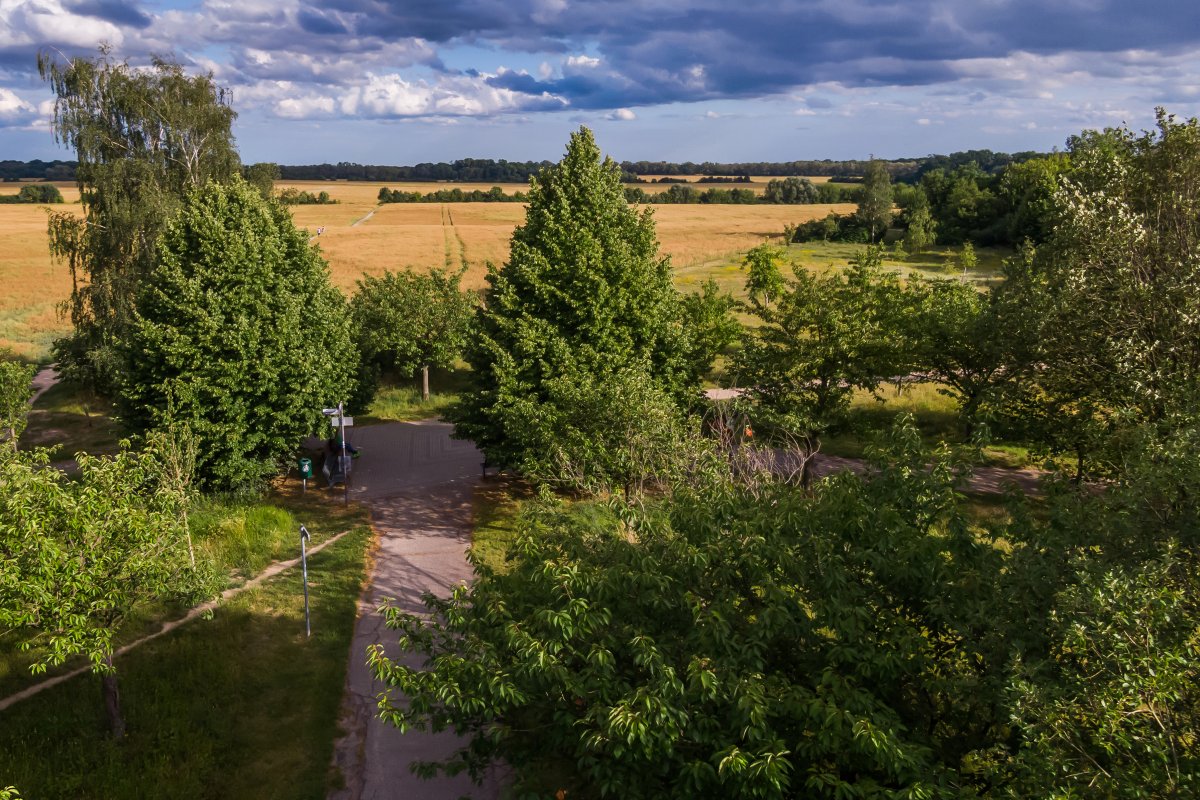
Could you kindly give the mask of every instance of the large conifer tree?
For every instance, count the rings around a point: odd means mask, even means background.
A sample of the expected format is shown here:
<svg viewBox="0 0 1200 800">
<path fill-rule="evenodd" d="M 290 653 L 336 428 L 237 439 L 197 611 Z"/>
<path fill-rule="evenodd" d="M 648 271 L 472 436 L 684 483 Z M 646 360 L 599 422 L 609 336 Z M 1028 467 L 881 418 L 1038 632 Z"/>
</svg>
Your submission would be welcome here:
<svg viewBox="0 0 1200 800">
<path fill-rule="evenodd" d="M 680 397 L 695 380 L 686 365 L 687 339 L 682 327 L 680 297 L 671 282 L 668 260 L 660 256 L 650 210 L 639 211 L 626 203 L 618 164 L 602 157 L 591 132 L 584 127 L 572 135 L 564 159 L 533 179 L 525 223 L 513 232 L 509 263 L 489 272 L 485 306 L 478 315 L 478 332 L 468 347 L 467 358 L 473 369 L 473 383 L 451 415 L 458 436 L 474 440 L 493 463 L 531 468 L 553 452 L 571 413 L 559 405 L 564 384 L 597 381 L 619 374 L 627 381 L 631 367 L 657 390 Z"/>
</svg>

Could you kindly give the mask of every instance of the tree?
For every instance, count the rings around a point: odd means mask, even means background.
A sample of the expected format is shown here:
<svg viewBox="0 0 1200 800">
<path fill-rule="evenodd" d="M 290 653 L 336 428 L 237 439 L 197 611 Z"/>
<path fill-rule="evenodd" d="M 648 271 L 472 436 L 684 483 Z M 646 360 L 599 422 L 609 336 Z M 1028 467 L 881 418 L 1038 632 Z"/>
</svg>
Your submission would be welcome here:
<svg viewBox="0 0 1200 800">
<path fill-rule="evenodd" d="M 659 257 L 651 210 L 635 211 L 626 203 L 618 166 L 610 159 L 602 160 L 590 130 L 582 128 L 572 136 L 562 162 L 547 168 L 532 182 L 525 222 L 513 232 L 509 262 L 501 269 L 490 268 L 484 302 L 465 356 L 472 369 L 470 386 L 450 414 L 458 437 L 474 440 L 492 463 L 530 468 L 550 455 L 563 434 L 559 410 L 551 402 L 549 383 L 565 376 L 587 375 L 602 379 L 629 367 L 643 369 L 654 387 L 674 398 L 683 398 L 695 385 L 687 360 L 688 342 L 681 320 L 680 297 L 672 285 L 668 260 Z"/>
<path fill-rule="evenodd" d="M 119 386 L 122 415 L 135 430 L 155 430 L 179 423 L 189 428 L 196 437 L 198 483 L 208 489 L 241 490 L 255 486 L 276 471 L 280 462 L 294 453 L 301 437 L 320 429 L 323 408 L 351 395 L 357 355 L 352 342 L 344 299 L 329 283 L 327 266 L 281 205 L 263 199 L 254 188 L 239 180 L 227 185 L 211 183 L 186 195 L 184 208 L 168 225 L 159 242 L 157 264 L 143 279 L 128 347 L 129 370 Z"/>
<path fill-rule="evenodd" d="M 821 435 L 841 421 L 855 389 L 874 390 L 884 377 L 908 372 L 905 353 L 912 351 L 904 342 L 903 301 L 896 275 L 882 271 L 879 249 L 870 247 L 845 270 L 818 277 L 798 266 L 773 305 L 753 304 L 752 311 L 762 324 L 746 332 L 734 369 L 762 422 L 790 437 L 796 437 L 806 456 L 820 448 Z M 807 458 L 802 480 L 808 479 Z"/>
<path fill-rule="evenodd" d="M 25 427 L 33 390 L 31 382 L 35 373 L 35 368 L 31 365 L 26 365 L 11 357 L 11 353 L 0 349 L 0 432 L 3 436 L 0 440 L 1 445 L 5 440 L 15 448 L 18 440 Z"/>
<path fill-rule="evenodd" d="M 737 340 L 743 328 L 732 313 L 738 302 L 730 295 L 721 291 L 715 281 L 708 279 L 702 286 L 701 291 L 685 295 L 682 300 L 683 327 L 687 334 L 688 345 L 686 358 L 689 365 L 689 373 L 696 382 L 706 377 L 712 368 L 715 359 Z"/>
<path fill-rule="evenodd" d="M 862 194 L 856 215 L 869 232 L 870 242 L 875 242 L 885 234 L 891 222 L 893 198 L 890 174 L 883 162 L 872 159 L 868 164 L 864 174 Z"/>
<path fill-rule="evenodd" d="M 775 300 L 784 290 L 785 282 L 781 272 L 782 252 L 777 248 L 765 243 L 748 251 L 741 266 L 748 271 L 745 286 L 751 303 L 765 305 Z"/>
<path fill-rule="evenodd" d="M 406 658 L 390 659 L 377 644 L 370 655 L 376 675 L 390 688 L 380 705 L 382 719 L 405 729 L 454 727 L 469 743 L 441 766 L 480 775 L 493 758 L 510 766 L 516 796 L 590 796 L 630 798 L 760 797 L 764 798 L 955 797 L 978 784 L 960 764 L 973 749 L 985 750 L 1010 730 L 999 700 L 1005 659 L 991 657 L 986 636 L 975 624 L 986 615 L 998 552 L 980 545 L 955 506 L 953 465 L 914 450 L 916 434 L 909 430 L 871 481 L 849 476 L 817 486 L 811 494 L 778 484 L 753 490 L 718 480 L 693 484 L 645 511 L 540 507 L 516 522 L 518 534 L 505 575 L 481 568 L 481 579 L 445 600 L 427 598 L 430 614 L 388 613 L 388 624 L 402 634 Z"/>
<path fill-rule="evenodd" d="M 272 198 L 275 194 L 275 182 L 281 179 L 281 172 L 278 164 L 271 162 L 261 162 L 243 167 L 242 174 L 247 183 L 255 187 L 264 198 Z"/>
<path fill-rule="evenodd" d="M 1013 283 L 1004 283 L 986 292 L 979 292 L 973 285 L 957 280 L 916 280 L 909 281 L 906 291 L 913 312 L 908 318 L 911 329 L 908 339 L 918 347 L 915 356 L 917 367 L 958 399 L 964 434 L 970 436 L 986 405 L 1002 406 L 1014 391 L 1019 391 L 1033 378 L 1040 353 L 1038 346 L 1038 315 L 1025 303 L 1022 294 L 1012 291 Z M 1033 256 L 1033 250 L 1025 250 L 1005 266 L 1005 273 L 1019 283 L 1018 271 L 1029 264 Z"/>
<path fill-rule="evenodd" d="M 40 671 L 78 655 L 86 656 L 102 679 L 103 698 L 113 737 L 121 739 L 125 730 L 113 658 L 117 636 L 135 609 L 149 602 L 196 599 L 205 589 L 206 577 L 189 563 L 180 494 L 163 485 L 161 467 L 153 444 L 140 454 L 127 450 L 112 459 L 80 455 L 77 480 L 49 466 L 46 451 L 25 452 L 0 447 L 0 618 L 0 624 L 32 633 L 26 644 L 37 643 L 45 648 L 34 669 Z"/>
<path fill-rule="evenodd" d="M 937 227 L 930 212 L 929 203 L 922 188 L 917 187 L 913 204 L 904 211 L 907 219 L 907 227 L 903 242 L 906 250 L 914 255 L 925 251 L 936 242 L 936 233 Z"/>
<path fill-rule="evenodd" d="M 1181 122 L 1159 109 L 1157 129 L 1140 135 L 1123 128 L 1083 134 L 1070 140 L 1071 171 L 1060 178 L 1062 186 L 1055 196 L 1055 232 L 1039 250 L 1034 271 L 1026 278 L 1031 305 L 1041 296 L 1045 312 L 1041 333 L 1044 366 L 1037 375 L 1036 389 L 1046 411 L 1040 429 L 1049 435 L 1062 426 L 1079 431 L 1073 442 L 1082 477 L 1085 458 L 1100 472 L 1111 471 L 1121 463 L 1124 433 L 1147 424 L 1167 433 L 1200 416 L 1200 246 L 1200 124 L 1194 119 Z"/>
<path fill-rule="evenodd" d="M 211 75 L 188 76 L 178 63 L 156 59 L 151 70 L 136 70 L 111 59 L 105 47 L 97 59 L 75 58 L 61 65 L 46 55 L 38 56 L 39 71 L 56 96 L 52 126 L 57 141 L 75 150 L 83 217 L 70 212 L 52 212 L 49 227 L 51 253 L 66 263 L 74 283 L 68 306 L 74 332 L 55 344 L 55 358 L 66 375 L 96 389 L 111 390 L 122 368 L 114 347 L 128 336 L 138 287 L 155 264 L 155 241 L 168 219 L 177 211 L 187 192 L 210 181 L 228 181 L 241 169 L 231 131 L 233 112 L 228 91 L 215 85 Z"/>
<path fill-rule="evenodd" d="M 63 196 L 57 187 L 51 184 L 35 184 L 22 187 L 18 193 L 18 202 L 29 203 L 54 204 L 60 204 L 64 202 Z"/>
<path fill-rule="evenodd" d="M 970 271 L 975 269 L 978 264 L 978 258 L 973 243 L 969 241 L 965 241 L 962 245 L 958 257 L 958 263 L 962 270 L 964 279 Z"/>
<path fill-rule="evenodd" d="M 359 352 L 369 374 L 383 368 L 394 369 L 398 374 L 409 375 L 419 369 L 422 373 L 422 400 L 429 400 L 429 367 L 449 368 L 460 355 L 466 342 L 477 300 L 474 293 L 461 291 L 460 285 L 465 269 L 456 273 L 435 269 L 427 273 L 417 273 L 410 269 L 396 273 L 387 271 L 380 277 L 368 276 L 360 281 L 350 307 Z M 368 383 L 374 384 L 374 374 L 363 375 Z"/>
</svg>

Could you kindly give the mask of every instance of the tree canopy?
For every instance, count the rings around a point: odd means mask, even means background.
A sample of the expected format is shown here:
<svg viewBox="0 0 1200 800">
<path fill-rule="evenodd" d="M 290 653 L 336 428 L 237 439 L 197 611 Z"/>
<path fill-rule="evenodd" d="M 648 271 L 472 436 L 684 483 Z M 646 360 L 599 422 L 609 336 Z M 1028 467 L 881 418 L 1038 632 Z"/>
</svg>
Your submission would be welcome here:
<svg viewBox="0 0 1200 800">
<path fill-rule="evenodd" d="M 234 117 L 228 90 L 217 86 L 210 75 L 188 76 L 180 64 L 156 58 L 151 70 L 139 70 L 112 59 L 105 48 L 97 59 L 74 58 L 64 64 L 39 55 L 38 68 L 56 96 L 52 126 L 57 141 L 76 151 L 83 218 L 67 211 L 50 214 L 50 251 L 69 267 L 74 285 L 68 305 L 74 333 L 56 344 L 56 358 L 65 374 L 102 389 L 111 389 L 121 369 L 115 347 L 127 338 L 138 286 L 154 265 L 156 240 L 167 220 L 178 210 L 186 193 L 211 181 L 225 182 L 240 173 L 240 164 L 230 128 Z"/>
<path fill-rule="evenodd" d="M 473 440 L 495 464 L 528 467 L 541 462 L 553 451 L 566 423 L 551 399 L 551 382 L 588 376 L 601 377 L 632 368 L 644 371 L 652 385 L 678 398 L 698 381 L 690 369 L 679 295 L 673 287 L 667 260 L 659 255 L 651 211 L 631 209 L 626 202 L 617 164 L 602 157 L 590 131 L 583 127 L 572 135 L 563 161 L 542 171 L 532 183 L 525 221 L 512 235 L 509 261 L 501 269 L 489 269 L 488 287 L 465 358 L 472 367 L 471 385 L 451 414 L 458 436 Z"/>
<path fill-rule="evenodd" d="M 162 234 L 154 267 L 143 278 L 137 298 L 135 322 L 129 340 L 128 369 L 119 386 L 123 418 L 139 432 L 178 423 L 188 426 L 198 439 L 197 471 L 200 484 L 211 489 L 240 490 L 256 486 L 294 452 L 302 436 L 315 432 L 322 421 L 321 409 L 351 396 L 358 357 L 351 338 L 345 300 L 330 284 L 326 264 L 282 206 L 266 200 L 252 187 L 239 180 L 227 185 L 210 183 L 187 194 L 184 206 Z"/>
</svg>

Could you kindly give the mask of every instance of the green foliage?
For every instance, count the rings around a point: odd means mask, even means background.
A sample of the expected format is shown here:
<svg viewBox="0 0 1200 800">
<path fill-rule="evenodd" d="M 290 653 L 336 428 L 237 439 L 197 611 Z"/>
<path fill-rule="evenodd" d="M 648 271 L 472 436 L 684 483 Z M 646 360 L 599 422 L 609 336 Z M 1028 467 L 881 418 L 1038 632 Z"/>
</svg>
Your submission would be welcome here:
<svg viewBox="0 0 1200 800">
<path fill-rule="evenodd" d="M 119 743 L 98 735 L 104 723 L 96 677 L 79 676 L 6 709 L 0 727 L 0 775 L 22 788 L 24 797 L 100 800 L 215 800 L 258 800 L 262 798 L 324 798 L 330 790 L 332 749 L 339 732 L 339 720 L 357 606 L 364 576 L 364 558 L 372 537 L 361 511 L 352 522 L 331 518 L 326 505 L 292 509 L 318 538 L 353 526 L 354 532 L 308 559 L 313 636 L 306 639 L 298 567 L 223 601 L 209 619 L 198 619 L 116 658 L 129 730 Z M 298 554 L 296 527 L 288 526 L 286 549 L 289 558 Z"/>
<path fill-rule="evenodd" d="M 30 407 L 29 402 L 33 394 L 31 382 L 35 373 L 35 366 L 24 364 L 10 357 L 10 353 L 0 350 L 0 447 L 10 444 L 14 447 L 25 428 Z"/>
<path fill-rule="evenodd" d="M 193 600 L 204 592 L 206 579 L 189 558 L 184 496 L 178 491 L 159 450 L 152 447 L 141 453 L 126 451 L 113 458 L 79 457 L 80 477 L 75 481 L 48 466 L 44 450 L 27 453 L 6 447 L 0 451 L 0 624 L 28 632 L 25 645 L 39 644 L 41 655 L 34 665 L 36 672 L 80 654 L 88 659 L 94 671 L 105 675 L 105 700 L 114 737 L 122 738 L 124 729 L 113 670 L 114 641 L 124 623 L 140 604 L 170 599 Z"/>
<path fill-rule="evenodd" d="M 74 288 L 67 307 L 75 332 L 55 345 L 56 362 L 67 377 L 104 390 L 111 389 L 123 367 L 114 347 L 128 337 L 137 289 L 156 263 L 155 243 L 167 220 L 179 209 L 186 193 L 211 181 L 227 181 L 238 174 L 241 166 L 233 144 L 230 93 L 214 84 L 211 75 L 188 76 L 178 63 L 156 60 L 152 70 L 136 70 L 113 60 L 103 47 L 99 59 L 75 58 L 61 65 L 46 55 L 39 56 L 39 71 L 56 96 L 52 125 L 57 141 L 76 151 L 83 218 L 69 212 L 52 212 L 49 225 L 51 253 L 68 265 Z"/>
<path fill-rule="evenodd" d="M 64 200 L 58 188 L 50 184 L 34 184 L 23 186 L 16 195 L 0 195 L 0 204 L 62 204 Z"/>
<path fill-rule="evenodd" d="M 1028 405 L 1013 412 L 1029 419 L 1031 431 L 1053 453 L 1073 453 L 1081 476 L 1087 468 L 1104 474 L 1120 469 L 1126 432 L 1148 423 L 1165 433 L 1200 417 L 1200 235 L 1200 126 L 1195 119 L 1180 123 L 1160 109 L 1157 130 L 1139 135 L 1125 128 L 1081 135 L 1071 141 L 1071 169 L 1055 198 L 1057 223 L 1052 238 L 1038 250 L 1035 262 L 1017 283 L 1028 306 L 1041 312 L 1042 363 Z"/>
<path fill-rule="evenodd" d="M 138 431 L 151 430 L 179 422 L 198 438 L 197 471 L 200 484 L 207 489 L 244 491 L 257 486 L 293 454 L 300 438 L 319 429 L 322 408 L 347 397 L 353 390 L 352 374 L 357 362 L 344 300 L 329 283 L 327 266 L 281 206 L 264 200 L 255 189 L 240 181 L 224 186 L 212 183 L 187 195 L 186 206 L 168 226 L 160 240 L 158 264 L 142 281 L 137 303 L 137 318 L 128 346 L 129 371 L 120 384 L 123 418 Z"/>
<path fill-rule="evenodd" d="M 961 268 L 964 274 L 974 270 L 978 264 L 978 260 L 973 243 L 969 241 L 963 243 L 958 256 L 958 264 Z"/>
<path fill-rule="evenodd" d="M 408 667 L 373 650 L 374 671 L 395 693 L 380 704 L 383 718 L 402 727 L 453 726 L 473 739 L 450 763 L 475 771 L 493 757 L 512 766 L 517 796 L 551 794 L 557 787 L 584 797 L 951 797 L 953 754 L 986 739 L 989 698 L 980 695 L 973 659 L 981 654 L 968 621 L 980 608 L 970 580 L 988 565 L 993 553 L 977 546 L 953 508 L 951 467 L 941 462 L 932 473 L 887 469 L 872 483 L 850 478 L 825 485 L 812 495 L 779 486 L 754 492 L 721 483 L 682 493 L 643 514 L 596 507 L 571 511 L 548 508 L 522 518 L 505 575 L 484 569 L 481 580 L 444 601 L 427 598 L 433 619 L 389 611 L 389 622 L 426 667 Z M 941 719 L 967 719 L 981 713 L 980 729 L 968 738 Z M 903 463 L 920 463 L 919 455 L 907 453 Z"/>
<path fill-rule="evenodd" d="M 780 204 L 808 204 L 820 202 L 820 196 L 816 187 L 808 180 L 795 177 L 790 177 L 780 180 L 773 180 L 769 181 L 761 202 Z"/>
<path fill-rule="evenodd" d="M 721 292 L 715 281 L 710 279 L 704 282 L 700 291 L 685 295 L 682 300 L 682 319 L 690 347 L 687 358 L 691 373 L 698 380 L 703 379 L 712 368 L 715 359 L 724 353 L 740 336 L 742 327 L 732 314 L 738 303 L 730 294 Z"/>
<path fill-rule="evenodd" d="M 493 202 L 527 202 L 529 196 L 519 191 L 507 195 L 499 185 L 485 191 L 477 189 L 465 191 L 457 187 L 438 190 L 426 193 L 415 191 L 393 190 L 386 187 L 380 189 L 377 200 L 381 203 L 422 203 Z"/>
<path fill-rule="evenodd" d="M 402 272 L 385 271 L 382 276 L 368 276 L 358 282 L 358 289 L 351 301 L 350 308 L 355 337 L 362 361 L 358 407 L 364 410 L 368 406 L 381 370 L 388 369 L 405 376 L 424 368 L 450 368 L 460 356 L 468 336 L 477 299 L 475 293 L 461 290 L 462 270 L 454 274 L 438 268 L 423 273 L 407 269 Z"/>
<path fill-rule="evenodd" d="M 877 248 L 869 248 L 845 270 L 817 276 L 798 266 L 773 305 L 756 303 L 751 308 L 762 324 L 746 333 L 742 350 L 736 356 L 734 370 L 763 421 L 782 432 L 799 437 L 810 450 L 818 446 L 820 435 L 841 421 L 854 389 L 873 390 L 884 377 L 908 372 L 903 337 L 906 329 L 902 322 L 903 305 L 898 277 L 881 269 L 881 254 Z"/>
<path fill-rule="evenodd" d="M 741 266 L 748 271 L 745 286 L 748 296 L 753 304 L 764 305 L 771 303 L 784 291 L 785 282 L 780 269 L 784 254 L 778 249 L 767 244 L 762 244 L 748 251 Z"/>
<path fill-rule="evenodd" d="M 893 197 L 891 176 L 883 162 L 872 160 L 868 164 L 864 174 L 862 195 L 856 212 L 856 216 L 869 233 L 869 242 L 878 241 L 891 225 Z"/>
<path fill-rule="evenodd" d="M 602 161 L 590 131 L 585 128 L 573 134 L 562 162 L 543 171 L 532 184 L 525 222 L 513 232 L 509 262 L 501 269 L 490 268 L 484 305 L 465 356 L 472 369 L 472 384 L 451 414 L 458 436 L 475 441 L 492 463 L 531 469 L 547 457 L 561 432 L 556 427 L 564 411 L 551 403 L 560 379 L 587 375 L 599 382 L 630 368 L 650 376 L 654 387 L 672 397 L 683 397 L 696 381 L 688 366 L 689 346 L 683 326 L 680 297 L 672 285 L 668 261 L 660 257 L 650 210 L 638 212 L 626 204 L 618 166 L 609 159 Z"/>
<path fill-rule="evenodd" d="M 278 164 L 270 162 L 262 162 L 242 167 L 242 175 L 246 182 L 255 188 L 265 200 L 274 196 L 275 192 L 274 186 L 276 181 L 280 180 L 281 174 Z"/>
<path fill-rule="evenodd" d="M 913 205 L 905 209 L 904 216 L 907 223 L 907 227 L 904 238 L 904 246 L 910 253 L 917 254 L 925 251 L 936 242 L 937 225 L 931 215 L 928 202 L 923 191 L 918 187 Z"/>
<path fill-rule="evenodd" d="M 293 187 L 289 187 L 282 190 L 278 196 L 279 202 L 285 205 L 313 205 L 338 204 L 338 200 L 332 199 L 327 191 L 322 191 L 316 194 Z"/>
<path fill-rule="evenodd" d="M 987 410 L 1001 406 L 1031 378 L 1039 358 L 1037 317 L 1008 282 L 984 293 L 959 280 L 930 280 L 912 279 L 905 290 L 911 307 L 909 340 L 916 345 L 915 358 L 918 369 L 958 399 L 963 426 L 968 436 Z M 1027 249 L 1006 267 L 1007 274 L 1014 276 L 1033 254 Z"/>
</svg>

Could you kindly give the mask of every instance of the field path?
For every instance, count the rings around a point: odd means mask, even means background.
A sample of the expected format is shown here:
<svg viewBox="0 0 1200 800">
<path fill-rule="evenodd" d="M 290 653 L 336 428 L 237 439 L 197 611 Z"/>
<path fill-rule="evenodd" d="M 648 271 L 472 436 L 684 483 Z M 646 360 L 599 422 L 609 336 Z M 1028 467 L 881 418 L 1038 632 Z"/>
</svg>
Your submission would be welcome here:
<svg viewBox="0 0 1200 800">
<path fill-rule="evenodd" d="M 377 681 L 365 662 L 368 646 L 381 643 L 389 656 L 417 666 L 419 660 L 399 653 L 397 633 L 387 629 L 378 605 L 388 597 L 405 612 L 424 613 L 421 597 L 426 591 L 445 597 L 454 587 L 472 581 L 473 572 L 465 557 L 473 531 L 472 495 L 480 474 L 481 455 L 471 443 L 450 439 L 450 425 L 431 421 L 359 427 L 354 441 L 362 453 L 352 477 L 351 495 L 370 506 L 377 541 L 353 636 L 342 717 L 343 738 L 335 744 L 334 762 L 344 777 L 344 787 L 330 794 L 331 800 L 383 800 L 387 798 L 421 798 L 425 800 L 453 800 L 464 796 L 492 800 L 500 796 L 500 778 L 494 774 L 483 787 L 475 787 L 465 775 L 423 781 L 408 770 L 412 760 L 443 760 L 465 743 L 452 733 L 402 732 L 376 718 L 378 696 L 388 687 Z"/>
<path fill-rule="evenodd" d="M 373 217 L 377 210 L 378 210 L 379 206 L 377 206 L 360 219 L 354 221 L 350 226 L 351 228 L 356 227 L 364 223 Z"/>
</svg>

